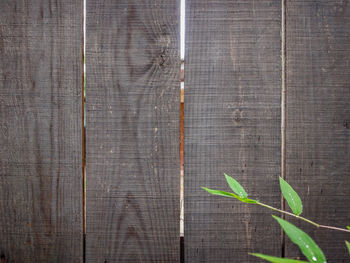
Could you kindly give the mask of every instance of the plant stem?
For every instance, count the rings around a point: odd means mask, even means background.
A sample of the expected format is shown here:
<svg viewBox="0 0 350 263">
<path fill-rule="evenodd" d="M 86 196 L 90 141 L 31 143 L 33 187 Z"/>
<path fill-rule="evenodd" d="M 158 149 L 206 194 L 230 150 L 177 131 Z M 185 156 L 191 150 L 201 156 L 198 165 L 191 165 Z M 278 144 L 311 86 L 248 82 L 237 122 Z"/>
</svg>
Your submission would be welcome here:
<svg viewBox="0 0 350 263">
<path fill-rule="evenodd" d="M 323 228 L 334 230 L 346 232 L 350 232 L 350 230 L 340 228 L 331 226 L 321 225 L 318 227 Z"/>
<path fill-rule="evenodd" d="M 340 231 L 346 232 L 350 233 L 350 230 L 340 228 L 336 227 L 329 226 L 323 225 L 318 224 L 310 220 L 300 216 L 294 214 L 283 210 L 278 209 L 268 205 L 258 202 L 256 204 L 270 209 L 274 211 L 289 215 L 302 220 L 311 224 L 317 227 L 318 228 L 323 228 Z"/>
</svg>

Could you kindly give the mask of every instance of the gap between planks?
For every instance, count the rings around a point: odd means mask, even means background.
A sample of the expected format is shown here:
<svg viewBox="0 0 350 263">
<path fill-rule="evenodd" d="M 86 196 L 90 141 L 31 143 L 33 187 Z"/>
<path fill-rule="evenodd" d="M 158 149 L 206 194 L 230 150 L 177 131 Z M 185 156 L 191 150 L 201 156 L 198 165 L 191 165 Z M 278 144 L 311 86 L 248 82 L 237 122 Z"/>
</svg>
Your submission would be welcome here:
<svg viewBox="0 0 350 263">
<path fill-rule="evenodd" d="M 281 0 L 281 68 L 282 66 L 281 73 L 281 176 L 285 181 L 286 177 L 286 0 Z M 285 255 L 285 235 L 283 231 L 281 233 L 281 256 L 284 257 Z M 285 201 L 281 193 L 281 209 L 285 211 Z M 284 219 L 286 215 L 282 214 L 282 218 Z"/>
<path fill-rule="evenodd" d="M 82 123 L 81 121 L 82 129 L 82 211 L 83 217 L 82 221 L 83 245 L 82 243 L 83 249 L 83 262 L 86 263 L 86 126 L 85 119 L 86 115 L 85 108 L 85 102 L 86 72 L 86 0 L 82 0 L 82 8 L 83 12 L 82 21 L 82 75 L 82 92 L 81 90 L 82 98 Z"/>
</svg>

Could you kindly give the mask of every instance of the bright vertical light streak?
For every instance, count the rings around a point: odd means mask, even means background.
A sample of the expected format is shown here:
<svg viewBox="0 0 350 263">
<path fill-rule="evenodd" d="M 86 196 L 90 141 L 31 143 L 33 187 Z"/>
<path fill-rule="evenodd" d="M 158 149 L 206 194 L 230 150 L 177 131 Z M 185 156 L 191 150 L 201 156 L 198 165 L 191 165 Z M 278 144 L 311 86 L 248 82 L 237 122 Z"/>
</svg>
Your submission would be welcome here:
<svg viewBox="0 0 350 263">
<path fill-rule="evenodd" d="M 184 60 L 185 54 L 185 0 L 181 0 L 180 7 L 181 11 L 180 9 L 180 54 L 181 60 Z"/>
<path fill-rule="evenodd" d="M 184 95 L 184 91 L 183 72 L 184 68 L 185 46 L 185 0 L 181 0 L 180 5 L 180 56 L 181 62 L 182 60 L 180 71 L 181 69 L 181 83 L 180 87 L 181 91 L 181 130 L 181 146 L 182 150 L 180 150 L 181 154 L 180 158 L 181 162 L 180 181 L 180 237 L 184 237 L 184 182 L 183 159 L 183 116 L 184 112 L 183 111 Z"/>
</svg>

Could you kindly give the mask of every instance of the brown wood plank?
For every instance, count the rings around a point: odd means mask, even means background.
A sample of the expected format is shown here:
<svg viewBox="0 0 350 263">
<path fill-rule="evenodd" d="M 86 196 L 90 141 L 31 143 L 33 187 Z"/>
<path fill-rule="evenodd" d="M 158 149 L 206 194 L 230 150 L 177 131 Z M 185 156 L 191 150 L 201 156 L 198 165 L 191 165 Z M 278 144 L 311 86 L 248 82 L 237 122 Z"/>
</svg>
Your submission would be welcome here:
<svg viewBox="0 0 350 263">
<path fill-rule="evenodd" d="M 343 227 L 349 225 L 350 211 L 350 161 L 350 124 L 350 76 L 349 72 L 350 58 L 350 1 L 287 1 L 287 40 L 287 135 L 286 178 L 301 195 L 304 205 L 304 216 L 320 223 Z M 316 229 L 312 226 L 306 224 L 298 223 L 306 232 L 310 234 L 325 252 L 329 262 L 348 262 L 349 260 L 344 243 L 344 239 L 349 239 L 349 235 L 326 230 Z M 286 246 L 286 256 L 301 256 L 296 246 L 288 242 Z"/>
<path fill-rule="evenodd" d="M 30 1 L 4 0 L 0 3 L 0 181 L 0 246 L 1 262 L 82 262 L 83 251 L 82 240 L 82 218 L 81 116 L 82 58 L 81 54 L 82 36 L 82 5 L 80 1 L 65 0 L 59 1 L 43 0 Z"/>
<path fill-rule="evenodd" d="M 280 197 L 278 178 L 280 174 L 281 154 L 280 148 L 281 98 L 281 1 L 264 0 L 260 1 L 217 1 L 187 0 L 186 25 L 185 88 L 185 189 L 185 252 L 186 262 L 258 262 L 256 258 L 249 256 L 247 252 L 260 252 L 279 256 L 281 252 L 281 233 L 277 224 L 266 210 L 259 207 L 244 204 L 234 200 L 211 196 L 202 190 L 201 186 L 217 189 L 229 190 L 222 173 L 227 173 L 237 179 L 253 197 L 280 208 Z"/>
<path fill-rule="evenodd" d="M 172 0 L 126 1 L 101 1 L 87 0 L 87 95 L 86 99 L 87 117 L 87 186 L 86 199 L 87 223 L 86 256 L 87 262 L 178 262 L 180 254 L 179 249 L 179 235 L 180 131 L 180 61 L 178 49 L 178 1 Z"/>
</svg>

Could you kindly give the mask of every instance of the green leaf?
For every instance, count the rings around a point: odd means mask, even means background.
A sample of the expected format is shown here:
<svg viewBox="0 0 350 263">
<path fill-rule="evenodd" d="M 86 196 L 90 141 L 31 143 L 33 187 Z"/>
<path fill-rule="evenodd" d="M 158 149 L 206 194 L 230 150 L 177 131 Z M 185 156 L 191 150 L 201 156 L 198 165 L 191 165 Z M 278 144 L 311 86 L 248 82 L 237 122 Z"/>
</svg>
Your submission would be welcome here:
<svg viewBox="0 0 350 263">
<path fill-rule="evenodd" d="M 350 254 L 350 243 L 347 241 L 345 241 L 349 254 Z"/>
<path fill-rule="evenodd" d="M 350 230 L 350 226 L 346 226 L 347 229 Z"/>
<path fill-rule="evenodd" d="M 302 202 L 299 196 L 294 190 L 284 179 L 280 177 L 280 186 L 282 193 L 288 204 L 292 210 L 295 215 L 299 215 L 301 214 L 303 209 Z"/>
<path fill-rule="evenodd" d="M 242 202 L 247 203 L 256 204 L 257 202 L 257 200 L 250 199 L 246 198 L 242 198 L 239 196 L 233 193 L 229 193 L 224 191 L 219 190 L 215 190 L 209 189 L 205 187 L 202 187 L 202 189 L 203 189 L 210 193 L 210 194 L 222 196 L 233 198 L 235 198 Z"/>
<path fill-rule="evenodd" d="M 319 263 L 325 263 L 326 259 L 322 251 L 316 243 L 304 232 L 303 231 L 287 221 L 280 218 L 276 216 L 273 216 L 278 222 L 281 226 L 285 232 L 292 241 L 294 243 L 299 246 L 300 249 L 305 256 L 310 262 Z"/>
<path fill-rule="evenodd" d="M 270 256 L 258 253 L 251 253 L 249 254 L 259 258 L 264 259 L 270 262 L 275 263 L 307 263 L 306 261 L 294 260 L 295 259 L 282 258 Z"/>
<path fill-rule="evenodd" d="M 224 174 L 227 182 L 232 190 L 233 190 L 233 192 L 240 196 L 242 198 L 247 198 L 248 195 L 247 194 L 243 187 L 233 178 L 229 176 L 226 174 Z"/>
</svg>

